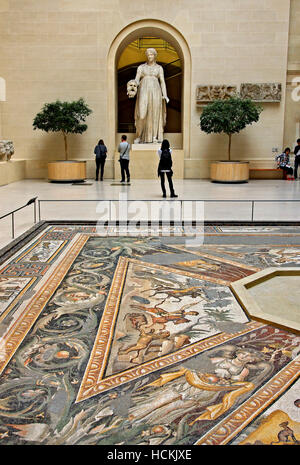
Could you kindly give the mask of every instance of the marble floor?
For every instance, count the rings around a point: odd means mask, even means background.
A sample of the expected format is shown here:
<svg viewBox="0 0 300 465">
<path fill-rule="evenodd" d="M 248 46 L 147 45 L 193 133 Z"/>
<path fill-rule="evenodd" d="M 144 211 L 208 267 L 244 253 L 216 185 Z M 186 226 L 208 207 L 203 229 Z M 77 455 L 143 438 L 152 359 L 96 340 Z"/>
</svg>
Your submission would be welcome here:
<svg viewBox="0 0 300 465">
<path fill-rule="evenodd" d="M 45 180 L 24 180 L 0 187 L 1 198 L 0 203 L 0 216 L 25 204 L 30 198 L 35 197 L 42 201 L 40 205 L 41 220 L 98 220 L 104 207 L 100 200 L 144 200 L 134 218 L 149 219 L 150 201 L 162 200 L 159 182 L 155 180 L 132 180 L 130 186 L 112 185 L 113 180 L 105 180 L 103 183 L 88 179 L 86 185 L 79 185 L 51 183 Z M 179 199 L 172 199 L 180 213 L 181 201 L 196 200 L 205 202 L 194 215 L 203 218 L 207 221 L 250 221 L 252 214 L 252 205 L 250 200 L 261 201 L 254 204 L 253 218 L 257 221 L 300 221 L 300 182 L 296 181 L 270 180 L 252 180 L 245 184 L 220 184 L 212 183 L 208 180 L 174 180 L 175 189 Z M 34 224 L 34 214 L 33 205 L 15 214 L 15 237 L 19 236 Z M 7 245 L 11 240 L 11 221 L 9 217 L 0 221 L 0 247 Z M 120 218 L 122 209 L 117 209 L 114 218 Z M 87 199 L 91 202 L 81 202 Z"/>
</svg>

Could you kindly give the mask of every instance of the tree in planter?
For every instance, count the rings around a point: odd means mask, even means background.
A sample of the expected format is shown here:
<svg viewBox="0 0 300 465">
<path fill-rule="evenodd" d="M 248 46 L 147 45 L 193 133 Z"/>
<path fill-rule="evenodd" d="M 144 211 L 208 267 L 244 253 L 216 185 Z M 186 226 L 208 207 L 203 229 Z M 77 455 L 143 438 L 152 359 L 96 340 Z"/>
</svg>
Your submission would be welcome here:
<svg viewBox="0 0 300 465">
<path fill-rule="evenodd" d="M 228 160 L 230 160 L 231 150 L 231 142 L 232 134 L 238 133 L 246 127 L 246 126 L 258 121 L 263 108 L 249 99 L 243 99 L 237 96 L 236 96 L 223 100 L 216 100 L 204 107 L 200 120 L 200 128 L 208 134 L 213 133 L 223 133 L 227 134 L 229 138 L 228 147 Z"/>
<path fill-rule="evenodd" d="M 68 150 L 67 135 L 70 133 L 77 134 L 81 134 L 87 130 L 87 125 L 85 123 L 86 118 L 92 111 L 87 105 L 82 97 L 79 100 L 71 102 L 62 102 L 58 100 L 52 103 L 47 103 L 43 106 L 42 111 L 35 116 L 33 123 L 33 129 L 40 129 L 49 132 L 62 132 L 64 138 L 65 154 L 65 159 L 68 160 Z"/>
</svg>

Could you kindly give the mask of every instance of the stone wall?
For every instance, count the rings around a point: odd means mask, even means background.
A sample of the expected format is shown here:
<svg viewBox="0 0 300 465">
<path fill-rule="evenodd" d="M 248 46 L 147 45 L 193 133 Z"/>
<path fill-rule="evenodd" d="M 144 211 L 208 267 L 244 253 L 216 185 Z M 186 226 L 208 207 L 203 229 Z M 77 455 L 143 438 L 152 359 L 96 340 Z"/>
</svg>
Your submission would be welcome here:
<svg viewBox="0 0 300 465">
<path fill-rule="evenodd" d="M 6 83 L 4 78 L 0 77 L 0 141 L 2 137 L 2 101 L 3 103 L 6 99 Z"/>
<path fill-rule="evenodd" d="M 2 103 L 2 137 L 14 141 L 15 149 L 14 159 L 32 159 L 33 172 L 40 173 L 45 172 L 35 168 L 44 165 L 45 161 L 63 158 L 63 138 L 55 134 L 32 130 L 32 120 L 43 104 L 57 99 L 68 100 L 83 97 L 94 112 L 88 119 L 88 131 L 82 135 L 70 136 L 70 151 L 72 158 L 93 158 L 93 147 L 100 137 L 109 142 L 109 158 L 113 158 L 115 147 L 109 136 L 111 122 L 108 117 L 108 58 L 110 46 L 121 30 L 138 20 L 151 19 L 168 23 L 184 37 L 188 45 L 191 57 L 189 114 L 185 115 L 189 122 L 188 135 L 189 143 L 185 152 L 185 177 L 190 178 L 208 177 L 210 160 L 225 158 L 226 151 L 226 137 L 221 135 L 208 135 L 201 133 L 199 126 L 200 109 L 196 104 L 196 89 L 198 85 L 213 84 L 235 85 L 239 88 L 241 83 L 260 83 L 277 82 L 283 84 L 283 94 L 281 102 L 264 104 L 264 111 L 258 124 L 252 126 L 233 138 L 232 159 L 272 159 L 272 147 L 282 147 L 283 143 L 285 96 L 290 0 L 158 0 L 133 2 L 128 0 L 15 0 L 1 0 L 0 5 L 0 41 L 1 75 L 7 82 L 7 101 Z M 106 175 L 113 175 L 113 166 L 111 161 Z"/>
</svg>

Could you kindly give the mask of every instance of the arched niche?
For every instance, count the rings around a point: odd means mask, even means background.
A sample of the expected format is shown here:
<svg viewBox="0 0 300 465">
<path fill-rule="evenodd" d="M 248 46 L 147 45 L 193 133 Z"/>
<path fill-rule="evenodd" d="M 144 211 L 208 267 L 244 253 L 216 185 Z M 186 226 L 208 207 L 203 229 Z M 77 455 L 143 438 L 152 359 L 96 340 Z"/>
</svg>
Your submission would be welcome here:
<svg viewBox="0 0 300 465">
<path fill-rule="evenodd" d="M 122 29 L 113 41 L 109 50 L 108 57 L 108 120 L 109 128 L 108 139 L 110 147 L 115 147 L 116 143 L 117 125 L 117 98 L 118 94 L 117 87 L 117 64 L 122 53 L 125 48 L 136 39 L 147 36 L 159 37 L 165 40 L 175 48 L 181 60 L 183 76 L 182 83 L 182 125 L 181 123 L 183 148 L 185 153 L 185 157 L 189 157 L 190 145 L 190 116 L 191 94 L 191 57 L 188 45 L 181 33 L 175 28 L 169 24 L 159 20 L 153 20 L 148 19 L 134 22 Z"/>
<path fill-rule="evenodd" d="M 147 47 L 155 48 L 158 52 L 157 63 L 162 66 L 169 100 L 167 107 L 167 119 L 164 131 L 169 139 L 173 148 L 177 147 L 182 149 L 182 123 L 181 119 L 182 111 L 182 72 L 181 61 L 175 48 L 164 39 L 157 37 L 142 37 L 129 44 L 123 51 L 117 64 L 117 79 L 118 95 L 117 99 L 118 107 L 118 139 L 122 133 L 133 135 L 135 133 L 134 116 L 136 98 L 129 99 L 127 93 L 127 82 L 135 77 L 138 66 L 145 63 Z"/>
</svg>

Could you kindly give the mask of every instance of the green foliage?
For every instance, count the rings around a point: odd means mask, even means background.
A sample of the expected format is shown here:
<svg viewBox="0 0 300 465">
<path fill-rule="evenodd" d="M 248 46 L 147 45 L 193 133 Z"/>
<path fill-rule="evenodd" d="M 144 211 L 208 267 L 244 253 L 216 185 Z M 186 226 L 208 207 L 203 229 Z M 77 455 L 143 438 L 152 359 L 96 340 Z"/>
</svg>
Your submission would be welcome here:
<svg viewBox="0 0 300 465">
<path fill-rule="evenodd" d="M 213 133 L 224 133 L 229 136 L 228 157 L 230 161 L 231 139 L 232 134 L 238 133 L 246 127 L 246 126 L 258 121 L 263 108 L 249 99 L 243 99 L 238 96 L 234 96 L 225 100 L 216 100 L 204 107 L 202 114 L 200 117 L 200 129 L 208 134 Z"/>
<path fill-rule="evenodd" d="M 67 141 L 66 137 L 68 133 L 81 134 L 87 130 L 87 126 L 85 123 L 86 118 L 92 111 L 87 105 L 82 97 L 79 100 L 71 102 L 62 102 L 58 100 L 52 103 L 46 103 L 41 110 L 35 117 L 33 121 L 33 130 L 40 129 L 47 132 L 62 132 L 65 140 L 65 148 L 66 160 L 67 158 Z"/>
<path fill-rule="evenodd" d="M 58 100 L 53 103 L 48 103 L 44 105 L 41 112 L 36 115 L 33 122 L 33 128 L 43 130 L 47 132 L 51 131 L 56 132 L 61 131 L 67 133 L 82 133 L 87 130 L 87 125 L 81 123 L 85 121 L 86 117 L 92 112 L 81 97 L 78 101 L 68 102 L 62 102 Z"/>
<path fill-rule="evenodd" d="M 239 97 L 232 97 L 225 100 L 216 100 L 205 107 L 200 118 L 200 126 L 203 131 L 207 133 L 226 133 L 227 135 L 231 134 L 238 133 L 248 125 L 258 121 L 262 108 L 249 99 L 243 99 Z"/>
</svg>

